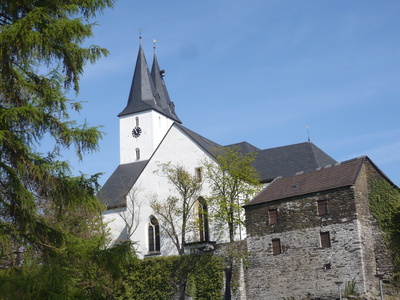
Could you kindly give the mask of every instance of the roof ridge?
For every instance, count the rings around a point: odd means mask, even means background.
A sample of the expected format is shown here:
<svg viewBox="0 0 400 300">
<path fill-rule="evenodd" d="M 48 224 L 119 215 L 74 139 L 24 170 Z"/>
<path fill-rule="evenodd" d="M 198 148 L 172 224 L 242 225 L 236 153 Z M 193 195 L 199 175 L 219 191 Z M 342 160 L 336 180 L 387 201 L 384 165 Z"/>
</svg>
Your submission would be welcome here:
<svg viewBox="0 0 400 300">
<path fill-rule="evenodd" d="M 303 171 L 296 172 L 296 173 L 291 175 L 285 176 L 281 176 L 276 178 L 280 178 L 285 177 L 285 178 L 292 177 L 299 175 L 301 175 L 307 173 L 318 171 L 329 168 L 339 166 L 361 159 L 367 158 L 367 156 L 361 156 L 354 158 L 332 164 L 328 164 L 324 166 L 318 167 L 314 169 Z"/>
</svg>

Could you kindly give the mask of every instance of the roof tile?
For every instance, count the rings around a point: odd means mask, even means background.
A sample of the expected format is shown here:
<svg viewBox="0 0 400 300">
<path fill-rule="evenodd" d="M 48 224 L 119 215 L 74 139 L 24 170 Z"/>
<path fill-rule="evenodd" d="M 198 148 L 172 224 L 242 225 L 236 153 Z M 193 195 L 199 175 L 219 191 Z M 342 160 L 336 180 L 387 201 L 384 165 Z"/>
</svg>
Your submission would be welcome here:
<svg viewBox="0 0 400 300">
<path fill-rule="evenodd" d="M 362 157 L 337 164 L 327 166 L 323 168 L 319 168 L 313 171 L 305 172 L 301 174 L 288 177 L 281 177 L 277 178 L 269 185 L 256 197 L 245 206 L 249 206 L 297 196 L 346 186 L 350 186 L 354 184 L 358 176 L 360 168 L 366 157 Z"/>
</svg>

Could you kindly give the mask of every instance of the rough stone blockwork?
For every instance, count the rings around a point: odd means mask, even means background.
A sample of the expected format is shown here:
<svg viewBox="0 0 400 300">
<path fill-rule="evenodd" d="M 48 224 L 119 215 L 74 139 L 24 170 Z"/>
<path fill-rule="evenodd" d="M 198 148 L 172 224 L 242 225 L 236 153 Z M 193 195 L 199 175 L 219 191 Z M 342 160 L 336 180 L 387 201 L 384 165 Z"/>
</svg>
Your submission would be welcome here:
<svg viewBox="0 0 400 300">
<path fill-rule="evenodd" d="M 376 223 L 369 210 L 368 199 L 368 186 L 369 178 L 379 178 L 378 174 L 369 162 L 363 164 L 356 182 L 354 185 L 321 192 L 264 203 L 252 206 L 246 208 L 246 218 L 248 235 L 247 239 L 249 263 L 246 273 L 247 299 L 281 299 L 285 297 L 305 298 L 308 294 L 315 298 L 328 299 L 335 299 L 339 296 L 337 282 L 343 282 L 341 286 L 343 291 L 345 283 L 355 279 L 358 291 L 366 296 L 377 295 L 378 291 L 377 271 L 390 269 L 388 258 L 382 247 L 381 236 Z M 318 203 L 321 199 L 327 203 L 327 214 L 318 214 Z M 277 210 L 278 222 L 270 221 L 272 210 Z"/>
</svg>

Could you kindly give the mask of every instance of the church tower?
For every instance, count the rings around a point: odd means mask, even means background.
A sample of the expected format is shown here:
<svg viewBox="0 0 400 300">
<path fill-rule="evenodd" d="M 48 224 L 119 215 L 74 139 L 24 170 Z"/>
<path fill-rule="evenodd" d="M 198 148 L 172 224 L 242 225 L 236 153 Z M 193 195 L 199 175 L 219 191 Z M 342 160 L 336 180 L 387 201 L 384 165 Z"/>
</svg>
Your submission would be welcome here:
<svg viewBox="0 0 400 300">
<path fill-rule="evenodd" d="M 163 77 L 164 71 L 160 70 L 156 55 L 155 46 L 152 71 L 150 72 L 143 50 L 141 41 L 140 43 L 139 50 L 127 105 L 118 116 L 120 119 L 120 164 L 130 163 L 149 159 L 154 152 L 165 135 L 174 122 L 182 123 L 181 122 L 175 112 L 174 105 L 170 100 Z"/>
</svg>

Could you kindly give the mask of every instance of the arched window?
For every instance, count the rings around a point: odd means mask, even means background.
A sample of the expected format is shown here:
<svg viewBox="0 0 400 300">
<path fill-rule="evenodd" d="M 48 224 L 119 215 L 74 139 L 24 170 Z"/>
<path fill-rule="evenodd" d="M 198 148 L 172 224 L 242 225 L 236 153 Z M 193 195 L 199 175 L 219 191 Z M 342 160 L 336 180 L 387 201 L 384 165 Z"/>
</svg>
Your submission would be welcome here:
<svg viewBox="0 0 400 300">
<path fill-rule="evenodd" d="M 200 241 L 209 241 L 209 233 L 208 214 L 208 209 L 206 201 L 204 198 L 200 197 L 198 200 L 198 215 L 199 223 Z"/>
<path fill-rule="evenodd" d="M 140 149 L 138 148 L 136 148 L 136 160 L 140 160 Z"/>
<path fill-rule="evenodd" d="M 135 117 L 136 125 L 136 127 L 139 127 L 139 117 Z"/>
<path fill-rule="evenodd" d="M 148 228 L 149 249 L 149 252 L 160 252 L 160 232 L 158 220 L 153 216 L 150 216 L 150 218 Z"/>
</svg>

